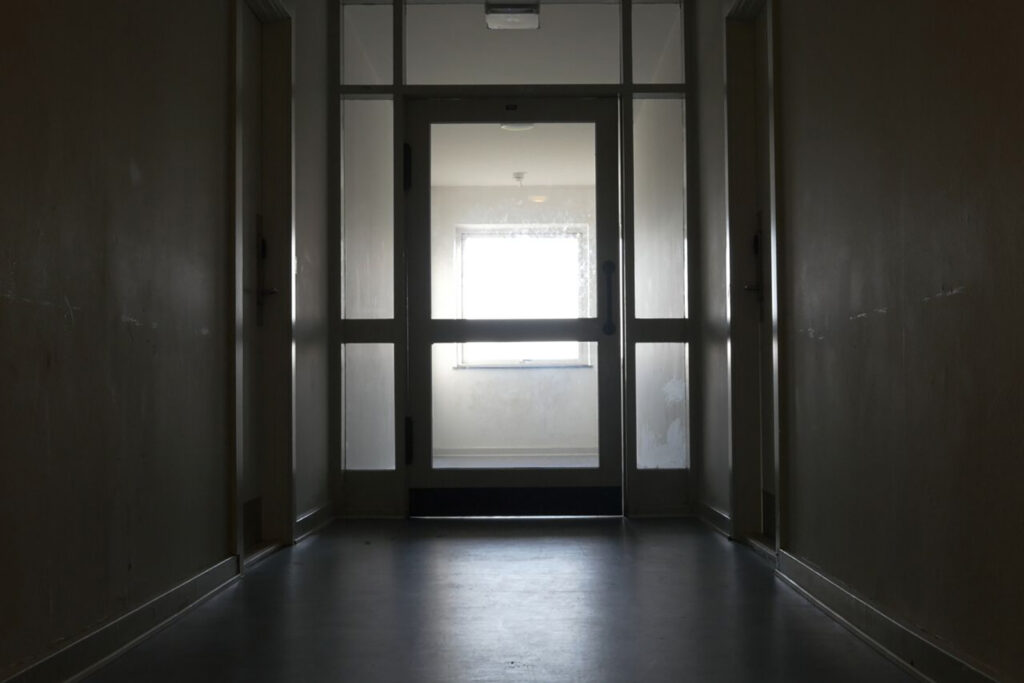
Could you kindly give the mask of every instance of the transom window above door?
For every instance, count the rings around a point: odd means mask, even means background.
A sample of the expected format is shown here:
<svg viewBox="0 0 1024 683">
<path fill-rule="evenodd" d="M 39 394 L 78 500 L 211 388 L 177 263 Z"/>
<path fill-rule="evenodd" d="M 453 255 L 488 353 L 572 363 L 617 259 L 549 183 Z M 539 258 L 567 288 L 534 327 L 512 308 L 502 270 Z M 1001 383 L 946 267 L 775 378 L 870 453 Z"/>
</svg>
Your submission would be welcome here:
<svg viewBox="0 0 1024 683">
<path fill-rule="evenodd" d="M 482 0 L 405 0 L 401 9 L 405 82 L 412 84 L 616 84 L 623 78 L 621 53 L 623 24 L 621 3 L 617 0 L 549 0 L 535 5 L 530 30 L 501 30 L 513 27 L 494 24 L 488 6 L 493 4 L 528 8 L 531 3 L 487 3 Z M 386 85 L 393 82 L 395 53 L 392 0 L 342 0 L 342 77 L 345 84 Z M 684 14 L 680 0 L 634 0 L 631 7 L 632 79 L 635 83 L 682 83 Z"/>
</svg>

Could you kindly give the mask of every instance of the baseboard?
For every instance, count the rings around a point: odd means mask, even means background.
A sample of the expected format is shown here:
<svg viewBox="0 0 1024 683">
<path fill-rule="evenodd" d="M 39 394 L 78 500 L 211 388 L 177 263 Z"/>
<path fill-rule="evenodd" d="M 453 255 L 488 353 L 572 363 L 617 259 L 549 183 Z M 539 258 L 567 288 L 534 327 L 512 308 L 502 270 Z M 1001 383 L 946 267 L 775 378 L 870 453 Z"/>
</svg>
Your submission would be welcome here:
<svg viewBox="0 0 1024 683">
<path fill-rule="evenodd" d="M 243 564 L 245 571 L 248 571 L 262 561 L 281 549 L 281 544 L 270 543 L 261 547 L 257 550 L 247 553 Z"/>
<path fill-rule="evenodd" d="M 333 512 L 330 505 L 328 504 L 310 510 L 300 515 L 296 520 L 294 527 L 295 539 L 296 543 L 330 523 L 334 518 Z"/>
<path fill-rule="evenodd" d="M 630 519 L 647 519 L 651 520 L 666 519 L 699 519 L 698 516 L 690 506 L 682 506 L 676 510 L 666 511 L 668 512 L 656 511 L 652 512 L 644 511 L 635 512 L 631 511 L 627 511 L 624 516 Z"/>
<path fill-rule="evenodd" d="M 699 509 L 699 518 L 717 531 L 731 539 L 733 533 L 732 524 L 732 520 L 726 515 L 712 507 L 705 504 L 700 504 Z"/>
<path fill-rule="evenodd" d="M 137 607 L 111 622 L 69 644 L 11 677 L 4 683 L 33 683 L 80 680 L 114 658 L 236 580 L 239 575 L 238 558 L 231 557 L 221 561 L 175 587 Z"/>
<path fill-rule="evenodd" d="M 769 563 L 773 567 L 777 567 L 777 556 L 775 550 L 758 538 L 749 537 L 743 539 L 742 542 L 749 547 L 760 557 Z"/>
<path fill-rule="evenodd" d="M 778 576 L 841 624 L 907 670 L 926 680 L 954 683 L 991 683 L 996 680 L 922 635 L 896 621 L 790 553 L 780 549 L 778 557 Z"/>
</svg>

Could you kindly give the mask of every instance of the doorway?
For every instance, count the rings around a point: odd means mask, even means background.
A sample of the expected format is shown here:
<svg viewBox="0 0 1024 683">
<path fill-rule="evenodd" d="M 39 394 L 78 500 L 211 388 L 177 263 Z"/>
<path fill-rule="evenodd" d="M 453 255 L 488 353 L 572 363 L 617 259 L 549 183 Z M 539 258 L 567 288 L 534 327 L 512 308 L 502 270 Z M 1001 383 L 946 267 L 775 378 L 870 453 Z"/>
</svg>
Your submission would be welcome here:
<svg viewBox="0 0 1024 683">
<path fill-rule="evenodd" d="M 338 98 L 331 115 L 338 131 L 334 233 L 329 248 L 338 258 L 332 304 L 335 384 L 330 411 L 336 416 L 338 513 L 349 516 L 403 516 L 411 514 L 587 514 L 674 515 L 692 512 L 690 361 L 696 329 L 689 304 L 698 272 L 689 267 L 687 221 L 694 203 L 687 186 L 694 162 L 687 124 L 688 29 L 692 5 L 674 0 L 645 3 L 546 3 L 530 26 L 504 31 L 491 3 L 368 2 L 343 0 L 332 19 Z"/>
<path fill-rule="evenodd" d="M 291 542 L 293 520 L 291 402 L 291 247 L 292 239 L 291 44 L 292 26 L 289 14 L 278 8 L 240 0 L 236 5 L 236 172 L 235 279 L 236 379 L 235 551 L 247 563 L 256 561 L 278 546 Z"/>
<path fill-rule="evenodd" d="M 778 321 L 777 292 L 777 229 L 775 197 L 773 107 L 772 4 L 767 0 L 739 4 L 727 15 L 725 35 L 728 161 L 728 207 L 729 263 L 734 284 L 731 293 L 732 353 L 732 534 L 749 540 L 766 553 L 774 554 L 778 548 L 779 488 L 779 460 L 777 415 L 778 369 L 776 356 Z"/>
<path fill-rule="evenodd" d="M 487 98 L 410 101 L 405 121 L 409 168 L 406 186 L 407 259 L 409 303 L 409 421 L 411 452 L 407 454 L 410 514 L 418 515 L 622 514 L 621 395 L 616 103 L 613 98 L 564 99 Z"/>
</svg>

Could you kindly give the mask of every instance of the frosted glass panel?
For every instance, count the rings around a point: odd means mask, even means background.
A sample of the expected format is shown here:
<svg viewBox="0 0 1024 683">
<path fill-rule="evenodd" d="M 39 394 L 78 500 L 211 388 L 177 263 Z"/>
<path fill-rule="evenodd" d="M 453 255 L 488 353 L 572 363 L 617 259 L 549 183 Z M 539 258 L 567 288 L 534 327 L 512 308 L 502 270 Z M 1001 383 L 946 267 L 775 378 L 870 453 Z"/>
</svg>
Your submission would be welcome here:
<svg viewBox="0 0 1024 683">
<path fill-rule="evenodd" d="M 394 381 L 394 344 L 347 344 L 343 346 L 344 390 L 344 466 L 350 470 L 395 470 L 395 404 Z"/>
<path fill-rule="evenodd" d="M 524 84 L 617 83 L 620 79 L 619 39 L 619 7 L 617 3 L 587 4 L 541 4 L 539 30 L 491 30 L 486 27 L 483 3 L 467 2 L 447 4 L 410 4 L 406 7 L 407 82 L 413 84 Z"/>
<path fill-rule="evenodd" d="M 513 468 L 598 467 L 598 378 L 596 360 L 596 343 L 568 343 L 573 347 L 582 347 L 582 354 L 594 360 L 588 365 L 573 367 L 492 368 L 465 368 L 459 361 L 462 352 L 512 358 L 522 349 L 522 343 L 485 343 L 486 349 L 476 350 L 477 344 L 434 344 L 432 356 L 433 425 L 433 464 L 435 468 Z M 542 345 L 561 342 L 531 342 Z"/>
<path fill-rule="evenodd" d="M 683 469 L 689 467 L 688 376 L 688 347 L 682 343 L 637 343 L 636 348 L 636 409 L 637 463 L 638 469 Z"/>
<path fill-rule="evenodd" d="M 637 99 L 634 103 L 634 262 L 635 314 L 637 318 L 684 318 L 687 313 L 687 288 L 686 195 L 684 133 L 684 105 L 681 99 Z"/>
<path fill-rule="evenodd" d="M 681 6 L 678 2 L 659 3 L 635 2 L 633 6 L 633 80 L 637 83 L 683 83 L 682 18 Z"/>
<path fill-rule="evenodd" d="M 595 180 L 594 123 L 536 123 L 523 130 L 495 124 L 434 124 L 431 129 L 431 249 L 432 313 L 434 318 L 491 319 L 540 319 L 594 317 L 596 306 Z"/>
<path fill-rule="evenodd" d="M 342 3 L 343 39 L 343 83 L 350 85 L 387 85 L 393 82 L 393 9 L 390 3 L 382 4 L 378 2 L 373 4 L 356 4 Z"/>
<path fill-rule="evenodd" d="M 393 146 L 393 103 L 389 100 L 348 100 L 343 103 L 343 198 L 344 210 L 343 241 L 344 317 L 352 319 L 387 319 L 393 317 L 393 271 L 394 169 Z"/>
</svg>

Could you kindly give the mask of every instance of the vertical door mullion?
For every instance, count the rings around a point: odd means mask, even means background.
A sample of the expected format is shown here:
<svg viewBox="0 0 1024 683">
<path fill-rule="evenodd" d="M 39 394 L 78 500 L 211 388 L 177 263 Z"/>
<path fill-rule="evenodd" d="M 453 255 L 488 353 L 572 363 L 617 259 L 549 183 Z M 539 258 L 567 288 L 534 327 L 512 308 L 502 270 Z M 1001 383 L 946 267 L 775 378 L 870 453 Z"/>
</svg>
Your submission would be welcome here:
<svg viewBox="0 0 1024 683">
<path fill-rule="evenodd" d="M 413 451 L 407 466 L 409 486 L 422 480 L 430 466 L 431 393 L 430 360 L 431 343 L 430 332 L 430 238 L 429 230 L 430 200 L 429 184 L 430 124 L 424 113 L 425 103 L 409 101 L 404 108 L 402 144 L 398 183 L 404 202 L 404 222 L 406 229 L 403 241 L 406 249 L 405 269 L 406 273 L 406 356 L 407 360 L 406 415 L 411 418 L 413 433 L 408 443 Z M 407 173 L 410 184 L 405 188 Z M 408 159 L 405 148 L 408 144 Z"/>
<path fill-rule="evenodd" d="M 621 359 L 622 431 L 623 506 L 627 515 L 631 510 L 632 487 L 636 465 L 635 357 L 635 345 L 632 336 L 632 323 L 635 317 L 634 282 L 633 159 L 633 69 L 632 0 L 621 0 L 621 55 L 623 91 L 619 99 L 619 114 L 620 214 L 620 226 L 622 241 L 622 268 L 621 289 L 623 302 L 622 309 Z"/>
<path fill-rule="evenodd" d="M 692 190 L 696 186 L 698 164 L 697 131 L 692 122 L 696 120 L 697 88 L 687 88 L 684 100 L 684 117 L 683 131 L 684 139 L 686 198 L 684 207 L 687 236 L 686 266 L 687 274 L 687 293 L 686 311 L 689 335 L 688 376 L 688 416 L 689 424 L 688 443 L 691 473 L 695 473 L 694 462 L 699 462 L 702 456 L 701 420 L 704 405 L 700 402 L 702 375 L 700 371 L 701 335 L 696 332 L 703 315 L 701 306 L 699 262 L 692 256 L 698 252 L 701 233 L 695 219 L 697 215 L 697 193 Z M 683 17 L 683 67 L 684 81 L 687 86 L 695 82 L 696 72 L 695 23 L 696 17 L 695 0 L 680 0 Z M 688 494 L 696 509 L 698 499 L 698 476 L 691 476 Z"/>
<path fill-rule="evenodd" d="M 409 256 L 407 245 L 405 166 L 406 119 L 405 114 L 406 100 L 402 93 L 405 77 L 405 0 L 392 0 L 392 53 L 393 123 L 394 259 L 394 335 L 395 457 L 396 476 L 402 481 L 408 480 L 409 444 L 406 432 L 410 410 L 409 389 L 410 385 L 408 272 L 406 263 Z M 402 510 L 408 511 L 408 485 L 401 486 L 403 493 Z"/>
<path fill-rule="evenodd" d="M 630 499 L 637 466 L 636 455 L 635 342 L 632 323 L 635 319 L 634 262 L 634 224 L 633 199 L 634 195 L 633 180 L 634 176 L 633 155 L 633 98 L 625 95 L 619 101 L 621 185 L 620 192 L 621 204 L 620 208 L 623 255 L 621 291 L 623 299 L 623 330 L 622 341 L 623 375 L 622 379 L 623 409 L 622 415 L 623 431 L 623 477 L 624 511 L 628 514 L 630 510 Z"/>
<path fill-rule="evenodd" d="M 327 146 L 328 152 L 328 292 L 327 296 L 329 321 L 328 328 L 328 423 L 329 427 L 328 440 L 328 479 L 332 499 L 338 501 L 342 494 L 342 478 L 344 474 L 344 372 L 341 337 L 339 333 L 340 322 L 343 316 L 343 269 L 345 265 L 342 253 L 343 222 L 344 218 L 342 188 L 343 176 L 343 99 L 338 88 L 342 81 L 342 5 L 338 2 L 328 4 L 328 73 L 331 85 L 328 113 Z"/>
<path fill-rule="evenodd" d="M 625 320 L 622 314 L 622 285 L 624 261 L 620 252 L 619 226 L 620 218 L 617 187 L 619 176 L 617 143 L 618 139 L 616 101 L 609 99 L 599 101 L 595 108 L 595 119 L 596 213 L 598 225 L 598 277 L 604 279 L 603 264 L 610 260 L 615 266 L 613 274 L 612 301 L 607 301 L 606 287 L 600 286 L 598 290 L 599 316 L 606 316 L 608 311 L 612 312 L 613 333 L 602 335 L 599 345 L 599 440 L 600 466 L 602 470 L 616 474 L 620 486 L 624 486 L 622 461 L 624 456 L 622 434 L 621 341 Z"/>
</svg>

